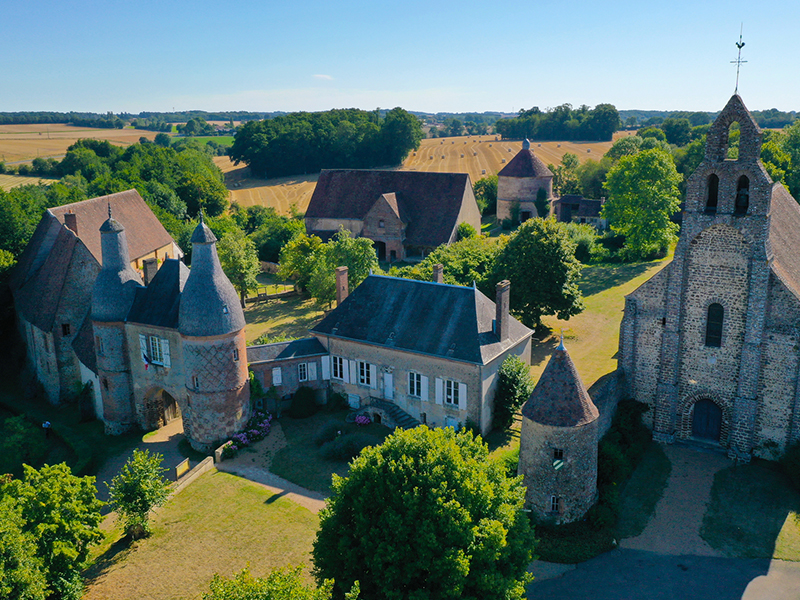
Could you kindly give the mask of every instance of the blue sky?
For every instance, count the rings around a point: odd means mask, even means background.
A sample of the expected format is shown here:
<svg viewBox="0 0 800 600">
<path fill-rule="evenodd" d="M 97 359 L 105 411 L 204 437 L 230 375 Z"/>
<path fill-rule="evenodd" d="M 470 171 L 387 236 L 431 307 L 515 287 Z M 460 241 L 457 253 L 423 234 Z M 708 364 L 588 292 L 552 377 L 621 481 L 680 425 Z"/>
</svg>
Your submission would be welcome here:
<svg viewBox="0 0 800 600">
<path fill-rule="evenodd" d="M 796 41 L 800 32 L 800 5 L 794 0 L 759 3 L 736 0 L 636 2 L 560 1 L 487 2 L 342 0 L 281 2 L 131 1 L 5 1 L 0 12 L 0 54 L 3 58 L 0 111 L 38 110 L 111 112 L 167 111 L 175 109 L 285 111 L 354 107 L 366 109 L 400 107 L 421 112 L 516 111 L 524 107 L 612 103 L 619 109 L 720 110 L 734 90 L 736 46 L 742 21 L 745 44 L 739 92 L 750 109 L 800 110 L 800 52 Z"/>
</svg>

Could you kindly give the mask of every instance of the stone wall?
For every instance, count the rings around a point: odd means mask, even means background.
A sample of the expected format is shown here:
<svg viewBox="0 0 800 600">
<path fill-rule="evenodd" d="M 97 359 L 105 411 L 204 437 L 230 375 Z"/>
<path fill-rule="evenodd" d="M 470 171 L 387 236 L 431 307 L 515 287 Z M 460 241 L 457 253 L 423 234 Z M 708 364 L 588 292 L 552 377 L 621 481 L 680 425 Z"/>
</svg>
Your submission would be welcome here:
<svg viewBox="0 0 800 600">
<path fill-rule="evenodd" d="M 361 235 L 376 242 L 381 242 L 385 244 L 385 260 L 403 260 L 405 256 L 404 244 L 405 238 L 405 226 L 393 209 L 384 198 L 380 197 L 364 217 Z"/>
<path fill-rule="evenodd" d="M 507 177 L 499 177 L 498 182 L 497 209 L 497 220 L 507 219 L 511 217 L 511 206 L 514 201 L 519 201 L 521 210 L 533 210 L 535 217 L 537 215 L 534 203 L 539 189 L 544 188 L 547 193 L 547 198 L 551 200 L 553 196 L 552 183 L 552 177 L 533 177 L 529 178 Z"/>
<path fill-rule="evenodd" d="M 130 429 L 135 421 L 132 403 L 132 390 L 124 323 L 106 323 L 94 322 L 93 326 L 98 374 L 103 402 L 103 416 L 106 433 L 114 435 L 122 433 Z"/>
</svg>

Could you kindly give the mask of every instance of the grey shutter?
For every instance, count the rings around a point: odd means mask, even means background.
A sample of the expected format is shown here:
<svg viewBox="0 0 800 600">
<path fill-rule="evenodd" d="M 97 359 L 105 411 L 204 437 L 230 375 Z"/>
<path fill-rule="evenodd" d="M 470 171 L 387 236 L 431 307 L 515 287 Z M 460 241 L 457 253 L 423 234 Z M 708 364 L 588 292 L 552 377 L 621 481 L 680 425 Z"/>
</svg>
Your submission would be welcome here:
<svg viewBox="0 0 800 600">
<path fill-rule="evenodd" d="M 467 408 L 467 386 L 463 383 L 458 383 L 458 395 L 459 393 L 458 404 L 459 410 L 465 411 Z"/>
<path fill-rule="evenodd" d="M 171 365 L 170 348 L 168 339 L 161 339 L 160 342 L 161 342 L 162 356 L 163 366 L 170 369 Z"/>
<path fill-rule="evenodd" d="M 282 374 L 281 367 L 276 367 L 272 369 L 272 382 L 274 386 L 278 386 L 282 385 Z"/>
<path fill-rule="evenodd" d="M 358 375 L 356 360 L 350 360 L 349 363 L 350 379 L 351 383 L 356 384 L 361 383 Z"/>
<path fill-rule="evenodd" d="M 384 373 L 383 377 L 384 387 L 384 394 L 385 398 L 389 400 L 393 400 L 394 390 L 393 377 L 393 373 Z"/>
<path fill-rule="evenodd" d="M 441 405 L 443 404 L 444 388 L 444 381 L 440 378 L 435 378 L 435 403 Z"/>
<path fill-rule="evenodd" d="M 316 362 L 309 362 L 307 365 L 307 369 L 308 379 L 311 381 L 317 381 L 317 366 Z"/>
<path fill-rule="evenodd" d="M 421 375 L 421 401 L 429 401 L 429 380 L 427 376 Z"/>
<path fill-rule="evenodd" d="M 144 364 L 147 364 L 146 356 L 148 355 L 147 346 L 147 339 L 145 335 L 139 334 L 140 345 L 141 355 L 141 359 Z"/>
<path fill-rule="evenodd" d="M 369 364 L 370 382 L 370 387 L 376 390 L 377 386 L 377 369 L 375 364 Z"/>
<path fill-rule="evenodd" d="M 350 372 L 350 368 L 349 361 L 340 356 L 341 360 L 342 372 L 342 376 L 344 383 L 351 383 Z M 356 382 L 351 382 L 354 383 Z"/>
<path fill-rule="evenodd" d="M 321 359 L 321 374 L 323 380 L 330 380 L 331 376 L 330 369 L 330 360 L 331 360 L 330 356 L 323 356 Z"/>
</svg>

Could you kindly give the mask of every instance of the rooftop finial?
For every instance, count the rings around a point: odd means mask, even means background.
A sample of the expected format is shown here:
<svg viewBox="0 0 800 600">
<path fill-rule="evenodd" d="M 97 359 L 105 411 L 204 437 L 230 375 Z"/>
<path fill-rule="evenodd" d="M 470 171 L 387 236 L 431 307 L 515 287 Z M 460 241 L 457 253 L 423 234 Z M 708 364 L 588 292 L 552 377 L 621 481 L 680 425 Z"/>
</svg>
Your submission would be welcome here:
<svg viewBox="0 0 800 600">
<path fill-rule="evenodd" d="M 112 210 L 110 202 L 108 202 L 108 218 L 111 219 L 112 217 Z"/>
<path fill-rule="evenodd" d="M 200 224 L 203 224 L 204 222 L 204 213 L 203 208 L 204 207 L 200 206 Z"/>
<path fill-rule="evenodd" d="M 729 62 L 737 64 L 736 85 L 735 90 L 735 94 L 738 94 L 738 90 L 739 72 L 741 64 L 748 62 L 741 59 L 741 51 L 745 44 L 742 40 L 743 22 L 740 29 L 740 38 L 736 45 L 738 49 L 738 57 L 736 61 L 731 61 Z"/>
<path fill-rule="evenodd" d="M 564 345 L 564 331 L 562 328 L 560 331 L 560 342 L 558 347 L 557 348 L 558 351 L 566 351 L 566 349 Z"/>
</svg>

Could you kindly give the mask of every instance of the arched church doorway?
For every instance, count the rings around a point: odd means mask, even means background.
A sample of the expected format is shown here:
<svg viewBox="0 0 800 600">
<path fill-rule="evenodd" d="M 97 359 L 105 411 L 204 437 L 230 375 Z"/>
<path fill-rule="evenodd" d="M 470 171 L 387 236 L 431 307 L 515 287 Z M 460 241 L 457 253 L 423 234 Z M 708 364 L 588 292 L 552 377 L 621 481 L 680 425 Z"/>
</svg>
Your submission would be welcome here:
<svg viewBox="0 0 800 600">
<path fill-rule="evenodd" d="M 722 410 L 716 403 L 708 399 L 701 399 L 694 404 L 692 426 L 692 436 L 700 439 L 718 442 L 720 438 L 722 419 Z"/>
<path fill-rule="evenodd" d="M 181 417 L 181 411 L 175 398 L 162 389 L 157 389 L 148 396 L 145 401 L 145 421 L 148 426 L 156 428 L 161 427 L 173 420 Z"/>
</svg>

